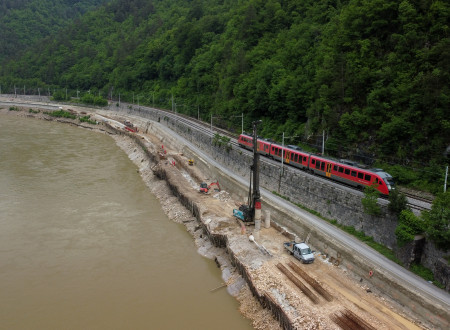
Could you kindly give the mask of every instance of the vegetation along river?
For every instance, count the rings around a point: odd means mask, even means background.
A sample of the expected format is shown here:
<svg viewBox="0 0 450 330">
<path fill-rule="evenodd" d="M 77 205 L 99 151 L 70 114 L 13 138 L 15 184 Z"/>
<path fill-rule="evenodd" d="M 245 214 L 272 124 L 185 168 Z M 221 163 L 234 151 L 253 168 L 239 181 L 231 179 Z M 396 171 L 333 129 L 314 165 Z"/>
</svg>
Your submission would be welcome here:
<svg viewBox="0 0 450 330">
<path fill-rule="evenodd" d="M 135 166 L 108 136 L 65 125 L 4 115 L 0 121 L 0 329 L 251 329 L 251 322 L 240 315 L 237 301 L 223 289 L 210 291 L 222 284 L 220 271 L 213 261 L 199 255 L 192 239 L 183 227 L 169 220 L 163 212 L 158 201 L 141 180 Z"/>
</svg>

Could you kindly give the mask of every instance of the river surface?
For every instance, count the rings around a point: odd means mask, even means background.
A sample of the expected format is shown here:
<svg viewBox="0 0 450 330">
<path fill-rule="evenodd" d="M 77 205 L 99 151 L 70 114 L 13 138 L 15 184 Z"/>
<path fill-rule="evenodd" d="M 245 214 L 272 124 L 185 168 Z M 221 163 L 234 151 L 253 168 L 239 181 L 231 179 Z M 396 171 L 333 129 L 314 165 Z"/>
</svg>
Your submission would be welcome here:
<svg viewBox="0 0 450 330">
<path fill-rule="evenodd" d="M 192 239 L 183 226 L 171 222 L 163 212 L 158 201 L 141 180 L 136 167 L 108 136 L 61 124 L 4 115 L 0 117 L 0 329 L 251 329 L 251 322 L 240 315 L 237 301 L 223 289 L 210 291 L 222 284 L 221 274 L 214 262 L 199 255 Z"/>
</svg>

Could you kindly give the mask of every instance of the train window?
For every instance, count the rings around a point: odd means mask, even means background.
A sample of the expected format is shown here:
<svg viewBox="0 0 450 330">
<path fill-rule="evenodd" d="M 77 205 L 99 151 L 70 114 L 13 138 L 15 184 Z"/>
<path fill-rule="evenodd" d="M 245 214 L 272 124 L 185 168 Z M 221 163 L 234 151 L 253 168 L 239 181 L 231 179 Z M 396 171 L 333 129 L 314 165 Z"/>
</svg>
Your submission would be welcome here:
<svg viewBox="0 0 450 330">
<path fill-rule="evenodd" d="M 320 169 L 323 170 L 324 170 L 325 166 L 325 162 L 321 162 L 320 165 Z"/>
<path fill-rule="evenodd" d="M 305 155 L 303 158 L 304 163 L 305 162 L 307 161 L 307 157 Z"/>
<path fill-rule="evenodd" d="M 345 174 L 348 175 L 350 174 L 350 170 L 349 169 L 345 169 Z"/>
<path fill-rule="evenodd" d="M 360 172 L 358 172 L 358 177 L 359 179 L 363 179 L 364 178 L 364 174 Z"/>
<path fill-rule="evenodd" d="M 365 174 L 365 179 L 366 181 L 370 181 L 371 179 L 371 175 L 367 174 Z"/>
<path fill-rule="evenodd" d="M 336 165 L 334 165 L 333 169 L 334 171 L 338 171 L 338 166 Z"/>
<path fill-rule="evenodd" d="M 351 171 L 351 176 L 356 177 L 356 171 Z"/>
<path fill-rule="evenodd" d="M 311 162 L 314 166 L 315 163 L 315 159 L 312 159 Z"/>
</svg>

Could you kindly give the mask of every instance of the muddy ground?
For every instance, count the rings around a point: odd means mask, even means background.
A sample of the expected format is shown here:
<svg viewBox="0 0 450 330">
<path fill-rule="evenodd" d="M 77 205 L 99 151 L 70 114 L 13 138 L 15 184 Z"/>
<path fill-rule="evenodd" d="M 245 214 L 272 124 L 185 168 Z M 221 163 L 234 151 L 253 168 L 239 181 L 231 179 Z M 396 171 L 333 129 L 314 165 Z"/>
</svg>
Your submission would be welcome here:
<svg viewBox="0 0 450 330">
<path fill-rule="evenodd" d="M 159 199 L 162 207 L 171 220 L 184 224 L 195 240 L 199 253 L 209 258 L 214 259 L 222 270 L 224 285 L 216 290 L 226 289 L 240 302 L 240 312 L 252 321 L 255 329 L 281 329 L 280 325 L 269 309 L 264 309 L 254 297 L 247 284 L 232 265 L 229 254 L 225 249 L 214 247 L 190 211 L 180 204 L 177 198 L 173 195 L 166 182 L 155 176 L 154 171 L 157 167 L 163 168 L 169 181 L 183 190 L 187 197 L 201 207 L 201 217 L 210 232 L 226 235 L 229 242 L 229 248 L 246 268 L 254 286 L 277 302 L 288 316 L 294 328 L 301 329 L 340 329 L 344 322 L 357 322 L 361 329 L 420 329 L 426 327 L 409 315 L 405 315 L 399 306 L 382 295 L 371 291 L 364 278 L 356 280 L 344 269 L 331 263 L 320 252 L 316 252 L 316 260 L 313 264 L 303 265 L 283 250 L 283 243 L 287 238 L 274 228 L 262 228 L 256 239 L 257 244 L 268 250 L 271 256 L 265 253 L 254 243 L 249 240 L 249 236 L 255 228 L 243 226 L 232 217 L 232 211 L 241 201 L 233 201 L 226 191 L 212 191 L 208 194 L 203 194 L 198 191 L 198 184 L 206 179 L 195 166 L 189 166 L 186 158 L 165 145 L 165 156 L 156 164 L 151 162 L 140 147 L 125 134 L 113 134 L 103 125 L 96 125 L 83 124 L 84 127 L 108 133 L 136 165 L 142 178 L 149 188 Z M 161 150 L 161 136 L 157 137 L 150 134 L 138 133 L 152 153 L 159 154 Z M 0 108 L 0 115 L 32 116 L 25 111 L 10 111 Z M 310 283 L 295 272 L 296 266 L 314 280 Z M 119 122 L 128 119 L 136 121 L 136 118 L 115 117 Z M 33 114 L 34 118 L 45 119 L 43 114 Z M 297 280 L 302 282 L 303 290 L 296 285 Z"/>
</svg>

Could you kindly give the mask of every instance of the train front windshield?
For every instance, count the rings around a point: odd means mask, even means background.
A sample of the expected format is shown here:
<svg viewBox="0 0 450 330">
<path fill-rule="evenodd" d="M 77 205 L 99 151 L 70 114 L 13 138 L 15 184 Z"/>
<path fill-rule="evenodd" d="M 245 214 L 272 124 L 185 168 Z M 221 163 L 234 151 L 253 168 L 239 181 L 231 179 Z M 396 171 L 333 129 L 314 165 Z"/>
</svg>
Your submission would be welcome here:
<svg viewBox="0 0 450 330">
<path fill-rule="evenodd" d="M 395 188 L 395 182 L 394 182 L 392 177 L 388 177 L 390 178 L 383 178 L 383 179 L 387 186 L 389 191 L 394 190 Z"/>
</svg>

